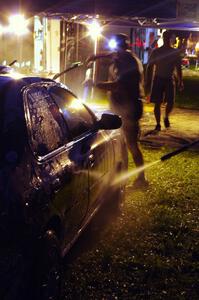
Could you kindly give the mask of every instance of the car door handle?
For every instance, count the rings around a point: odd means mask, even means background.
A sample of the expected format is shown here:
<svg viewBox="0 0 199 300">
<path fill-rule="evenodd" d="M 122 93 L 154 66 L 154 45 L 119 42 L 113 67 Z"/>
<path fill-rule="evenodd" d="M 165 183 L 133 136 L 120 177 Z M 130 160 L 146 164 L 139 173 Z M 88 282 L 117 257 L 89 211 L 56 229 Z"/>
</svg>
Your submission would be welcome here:
<svg viewBox="0 0 199 300">
<path fill-rule="evenodd" d="M 89 162 L 91 166 L 93 166 L 95 162 L 95 158 L 93 154 L 90 154 L 89 157 Z"/>
</svg>

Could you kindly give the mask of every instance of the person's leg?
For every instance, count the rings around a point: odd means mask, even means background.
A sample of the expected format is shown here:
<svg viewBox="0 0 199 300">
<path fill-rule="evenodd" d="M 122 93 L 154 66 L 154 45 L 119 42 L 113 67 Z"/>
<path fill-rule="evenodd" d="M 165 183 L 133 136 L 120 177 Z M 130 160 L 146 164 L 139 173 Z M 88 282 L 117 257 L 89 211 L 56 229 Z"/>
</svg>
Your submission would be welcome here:
<svg viewBox="0 0 199 300">
<path fill-rule="evenodd" d="M 142 153 L 139 147 L 138 142 L 134 143 L 133 145 L 129 145 L 128 147 L 131 153 L 136 166 L 137 167 L 142 167 L 144 165 L 144 161 Z M 145 176 L 144 171 L 145 170 L 139 172 L 138 176 L 140 179 L 145 179 Z"/>
<path fill-rule="evenodd" d="M 160 120 L 161 118 L 161 104 L 160 102 L 156 102 L 154 108 L 154 114 L 156 121 L 156 125 L 155 129 L 157 130 L 161 130 Z"/>
<path fill-rule="evenodd" d="M 170 127 L 170 125 L 169 116 L 173 109 L 175 96 L 175 82 L 173 80 L 169 80 L 167 86 L 165 95 L 166 101 L 165 113 L 164 124 L 166 128 Z"/>
<path fill-rule="evenodd" d="M 166 103 L 165 114 L 165 118 L 168 118 L 173 109 L 173 105 L 174 107 L 173 102 L 168 102 Z"/>
<path fill-rule="evenodd" d="M 155 130 L 161 131 L 160 119 L 161 121 L 161 104 L 163 96 L 163 83 L 164 83 L 162 79 L 157 77 L 155 77 L 153 82 L 151 94 L 150 99 L 151 97 L 151 102 L 154 103 L 154 114 L 156 122 L 156 125 Z"/>
<path fill-rule="evenodd" d="M 134 162 L 137 168 L 143 167 L 144 165 L 144 161 L 143 156 L 138 143 L 139 127 L 139 123 L 137 122 L 133 123 L 135 124 L 131 124 L 131 126 L 123 126 L 123 130 L 125 135 L 127 146 L 132 155 Z M 146 186 L 149 184 L 145 178 L 145 175 L 144 170 L 140 170 L 138 174 L 136 181 L 135 179 L 135 184 L 137 187 Z"/>
</svg>

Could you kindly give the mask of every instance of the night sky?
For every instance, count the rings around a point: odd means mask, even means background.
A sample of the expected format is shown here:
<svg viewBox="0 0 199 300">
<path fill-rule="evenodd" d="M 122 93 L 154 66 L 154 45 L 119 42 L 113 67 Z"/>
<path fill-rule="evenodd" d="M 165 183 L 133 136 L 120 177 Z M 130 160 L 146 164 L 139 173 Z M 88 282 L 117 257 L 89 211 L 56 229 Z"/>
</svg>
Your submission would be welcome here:
<svg viewBox="0 0 199 300">
<path fill-rule="evenodd" d="M 134 16 L 157 17 L 165 18 L 169 17 L 171 18 L 175 17 L 176 11 L 175 13 L 176 1 L 174 0 L 109 0 L 63 0 L 59 1 L 51 0 L 18 0 L 20 1 L 8 0 L 4 1 L 0 1 L 1 16 L 2 16 L 8 13 L 12 13 L 16 11 L 21 9 L 25 11 L 33 14 L 38 13 L 42 11 L 49 10 L 55 12 L 61 12 L 84 13 L 96 13 L 110 15 L 129 15 Z"/>
</svg>

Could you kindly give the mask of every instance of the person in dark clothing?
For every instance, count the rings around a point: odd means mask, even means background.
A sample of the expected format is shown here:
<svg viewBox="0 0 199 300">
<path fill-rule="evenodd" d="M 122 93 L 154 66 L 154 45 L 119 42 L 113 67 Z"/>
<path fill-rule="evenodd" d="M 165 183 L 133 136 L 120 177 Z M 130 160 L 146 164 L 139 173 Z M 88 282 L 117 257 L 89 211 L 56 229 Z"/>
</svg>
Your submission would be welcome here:
<svg viewBox="0 0 199 300">
<path fill-rule="evenodd" d="M 143 79 L 143 67 L 141 62 L 136 55 L 131 53 L 128 49 L 128 37 L 123 34 L 117 34 L 115 38 L 117 45 L 116 51 L 108 54 L 99 54 L 92 56 L 88 59 L 88 62 L 101 58 L 110 57 L 109 77 L 108 81 L 103 82 L 99 82 L 94 86 L 109 92 L 110 106 L 113 112 L 121 116 L 122 120 L 122 127 L 126 140 L 126 142 L 131 153 L 136 166 L 140 167 L 144 165 L 143 156 L 138 144 L 138 138 L 140 130 L 139 121 L 142 116 L 143 108 L 142 100 L 144 96 Z M 141 171 L 136 179 L 134 183 L 134 187 L 144 187 L 148 186 L 148 182 L 145 178 L 144 171 Z"/>
<path fill-rule="evenodd" d="M 179 90 L 183 89 L 182 73 L 181 66 L 181 58 L 179 49 L 174 49 L 171 45 L 172 41 L 175 37 L 171 31 L 165 31 L 163 34 L 163 46 L 159 48 L 153 50 L 149 59 L 147 67 L 146 76 L 146 90 L 148 92 L 151 86 L 150 97 L 151 102 L 155 103 L 154 109 L 154 113 L 156 121 L 156 125 L 155 130 L 160 131 L 161 129 L 160 118 L 161 120 L 161 103 L 166 101 L 165 115 L 164 120 L 164 124 L 166 128 L 170 127 L 169 115 L 172 111 L 174 105 L 175 97 L 175 75 L 174 71 L 176 70 L 178 80 L 178 84 Z"/>
</svg>

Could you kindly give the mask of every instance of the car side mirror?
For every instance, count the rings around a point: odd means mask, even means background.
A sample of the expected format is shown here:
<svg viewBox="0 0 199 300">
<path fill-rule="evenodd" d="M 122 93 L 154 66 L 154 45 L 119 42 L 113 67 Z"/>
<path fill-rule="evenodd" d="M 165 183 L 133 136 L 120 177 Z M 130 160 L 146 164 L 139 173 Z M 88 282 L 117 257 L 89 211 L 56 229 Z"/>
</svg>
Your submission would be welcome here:
<svg viewBox="0 0 199 300">
<path fill-rule="evenodd" d="M 121 127 L 122 123 L 122 118 L 115 114 L 103 113 L 105 114 L 102 114 L 101 118 L 98 122 L 97 120 L 97 128 L 98 130 L 102 129 L 106 130 L 117 129 Z"/>
</svg>

